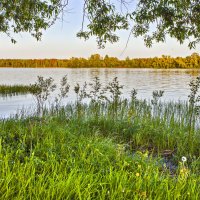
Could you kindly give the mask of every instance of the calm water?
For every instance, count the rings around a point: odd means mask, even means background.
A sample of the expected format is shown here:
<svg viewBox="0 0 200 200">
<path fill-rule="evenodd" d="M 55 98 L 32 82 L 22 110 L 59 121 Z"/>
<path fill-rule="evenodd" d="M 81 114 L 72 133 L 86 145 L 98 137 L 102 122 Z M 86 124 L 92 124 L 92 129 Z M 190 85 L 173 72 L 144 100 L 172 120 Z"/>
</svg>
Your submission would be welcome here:
<svg viewBox="0 0 200 200">
<path fill-rule="evenodd" d="M 16 84 L 28 84 L 33 83 L 37 80 L 37 76 L 42 76 L 46 78 L 51 77 L 55 80 L 55 83 L 59 84 L 60 80 L 63 76 L 67 74 L 69 82 L 71 86 L 68 101 L 74 101 L 75 97 L 73 90 L 75 84 L 78 83 L 82 85 L 85 81 L 90 83 L 96 75 L 100 78 L 101 83 L 105 84 L 111 81 L 114 77 L 118 77 L 120 83 L 124 85 L 123 96 L 128 98 L 130 94 L 130 91 L 134 88 L 138 90 L 138 97 L 144 99 L 142 98 L 150 99 L 152 95 L 153 90 L 165 90 L 163 100 L 168 101 L 172 100 L 175 101 L 182 100 L 186 100 L 190 91 L 188 86 L 189 82 L 200 74 L 200 70 L 183 70 L 175 69 L 169 70 L 157 69 L 159 70 L 151 69 L 51 69 L 40 69 L 8 68 L 0 68 L 0 84 L 7 84 L 11 85 Z M 21 95 L 10 98 L 6 98 L 0 97 L 0 117 L 7 117 L 11 114 L 18 112 L 24 107 L 29 109 L 34 107 L 35 103 L 31 95 Z"/>
</svg>

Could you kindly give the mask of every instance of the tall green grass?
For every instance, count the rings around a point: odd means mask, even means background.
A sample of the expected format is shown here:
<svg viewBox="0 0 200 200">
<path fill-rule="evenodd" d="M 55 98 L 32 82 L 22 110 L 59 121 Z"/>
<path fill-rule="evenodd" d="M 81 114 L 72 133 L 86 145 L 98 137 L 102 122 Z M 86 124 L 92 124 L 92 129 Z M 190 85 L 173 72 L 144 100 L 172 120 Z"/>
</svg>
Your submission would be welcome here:
<svg viewBox="0 0 200 200">
<path fill-rule="evenodd" d="M 200 199 L 200 131 L 197 127 L 193 131 L 192 147 L 188 143 L 187 136 L 189 128 L 187 124 L 188 111 L 186 103 L 176 103 L 160 104 L 155 108 L 156 114 L 152 115 L 152 104 L 145 101 L 138 101 L 130 102 L 122 101 L 115 110 L 112 103 L 99 104 L 95 103 L 85 104 L 76 104 L 44 111 L 42 117 L 35 115 L 27 117 L 20 116 L 0 121 L 0 199 L 98 199 Z M 180 158 L 186 155 L 187 161 L 183 163 Z"/>
</svg>

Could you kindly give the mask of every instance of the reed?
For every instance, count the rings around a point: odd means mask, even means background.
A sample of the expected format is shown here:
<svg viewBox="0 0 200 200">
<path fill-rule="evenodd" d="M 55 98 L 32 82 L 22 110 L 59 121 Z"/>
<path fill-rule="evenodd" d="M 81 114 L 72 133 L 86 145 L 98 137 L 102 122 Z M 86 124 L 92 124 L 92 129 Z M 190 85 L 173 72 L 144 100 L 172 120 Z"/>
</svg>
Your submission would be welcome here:
<svg viewBox="0 0 200 200">
<path fill-rule="evenodd" d="M 0 96 L 5 97 L 9 97 L 18 95 L 22 95 L 27 94 L 31 92 L 31 86 L 27 85 L 0 85 Z"/>
</svg>

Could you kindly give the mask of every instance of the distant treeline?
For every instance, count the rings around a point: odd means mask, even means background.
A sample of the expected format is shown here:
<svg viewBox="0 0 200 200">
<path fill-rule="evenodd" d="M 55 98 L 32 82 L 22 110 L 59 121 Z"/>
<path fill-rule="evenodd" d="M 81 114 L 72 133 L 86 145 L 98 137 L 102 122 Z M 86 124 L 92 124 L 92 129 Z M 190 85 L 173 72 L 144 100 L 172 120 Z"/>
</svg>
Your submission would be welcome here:
<svg viewBox="0 0 200 200">
<path fill-rule="evenodd" d="M 75 58 L 73 57 L 69 59 L 0 59 L 0 67 L 4 67 L 25 68 L 167 68 L 165 69 L 172 68 L 200 68 L 200 56 L 198 53 L 194 53 L 190 56 L 184 57 L 178 57 L 174 58 L 169 56 L 163 56 L 159 58 L 158 57 L 150 58 L 136 58 L 132 59 L 128 57 L 124 60 L 120 60 L 115 57 L 110 57 L 107 55 L 104 57 L 102 57 L 98 54 L 91 55 L 88 59 L 82 58 Z"/>
</svg>

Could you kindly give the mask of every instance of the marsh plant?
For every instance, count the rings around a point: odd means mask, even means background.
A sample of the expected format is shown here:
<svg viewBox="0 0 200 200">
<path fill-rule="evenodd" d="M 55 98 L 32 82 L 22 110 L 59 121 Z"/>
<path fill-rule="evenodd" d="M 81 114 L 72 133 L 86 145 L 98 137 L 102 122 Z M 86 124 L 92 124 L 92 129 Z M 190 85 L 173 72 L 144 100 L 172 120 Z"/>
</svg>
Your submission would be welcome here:
<svg viewBox="0 0 200 200">
<path fill-rule="evenodd" d="M 118 109 L 120 105 L 122 102 L 121 100 L 122 90 L 124 86 L 120 84 L 117 77 L 116 77 L 112 80 L 113 81 L 108 83 L 108 84 L 105 88 L 105 93 L 106 91 L 109 95 L 109 97 L 106 97 L 106 101 L 111 105 L 111 112 L 113 112 L 113 116 L 116 116 L 117 114 Z"/>
<path fill-rule="evenodd" d="M 110 99 L 107 100 L 113 103 L 117 103 L 116 104 L 120 101 L 120 97 L 122 93 L 122 90 L 124 86 L 122 85 L 120 85 L 120 84 L 117 77 L 115 77 L 112 82 L 109 82 L 105 89 L 105 90 L 109 92 L 110 96 Z"/>
<path fill-rule="evenodd" d="M 152 113 L 154 117 L 158 116 L 159 110 L 159 103 L 161 99 L 162 96 L 163 98 L 164 92 L 165 91 L 159 90 L 155 90 L 155 92 L 154 90 L 152 94 L 153 100 L 152 98 L 151 103 L 153 106 L 153 113 Z"/>
<path fill-rule="evenodd" d="M 56 108 L 59 109 L 61 105 L 63 99 L 66 99 L 68 96 L 69 91 L 70 87 L 70 86 L 68 82 L 68 78 L 66 74 L 61 80 L 60 83 L 59 93 L 55 98 Z"/>
<path fill-rule="evenodd" d="M 193 80 L 191 81 L 189 85 L 190 87 L 190 95 L 188 96 L 189 98 L 189 118 L 188 122 L 189 126 L 189 142 L 192 146 L 192 140 L 193 130 L 195 126 L 195 120 L 197 115 L 199 118 L 200 112 L 200 104 L 199 106 L 200 100 L 199 90 L 200 88 L 200 76 Z"/>
<path fill-rule="evenodd" d="M 75 101 L 76 106 L 75 107 L 78 118 L 82 115 L 83 105 L 83 100 L 87 98 L 88 98 L 87 87 L 87 83 L 85 82 L 82 86 L 82 88 L 79 83 L 76 84 L 74 88 L 74 91 L 76 95 L 76 103 Z"/>
<path fill-rule="evenodd" d="M 137 93 L 138 93 L 136 89 L 133 88 L 131 91 L 131 102 L 136 102 L 137 100 Z"/>
<path fill-rule="evenodd" d="M 90 98 L 92 103 L 99 103 L 105 100 L 106 98 L 105 93 L 105 89 L 102 88 L 102 83 L 101 85 L 99 77 L 95 77 L 93 80 L 93 82 L 89 83 L 90 88 L 90 92 L 88 93 L 88 97 Z"/>
<path fill-rule="evenodd" d="M 82 103 L 84 99 L 88 97 L 87 90 L 87 83 L 85 82 L 82 87 L 81 87 L 79 83 L 76 84 L 74 88 L 74 90 L 76 94 L 76 102 L 77 104 L 81 104 Z"/>
<path fill-rule="evenodd" d="M 31 92 L 35 99 L 36 99 L 37 111 L 38 114 L 43 114 L 41 113 L 45 110 L 44 109 L 45 104 L 49 97 L 52 92 L 56 89 L 56 85 L 54 83 L 54 79 L 50 77 L 45 79 L 44 77 L 40 76 L 38 76 L 37 81 L 35 83 L 30 85 L 31 87 Z"/>
<path fill-rule="evenodd" d="M 0 85 L 0 97 L 11 97 L 17 95 L 24 95 L 30 93 L 31 89 L 31 87 L 26 85 Z"/>
<path fill-rule="evenodd" d="M 90 100 L 90 104 L 92 109 L 92 113 L 97 117 L 99 114 L 99 110 L 100 112 L 99 108 L 102 107 L 100 106 L 106 103 L 107 99 L 106 95 L 105 94 L 106 92 L 104 87 L 103 89 L 102 83 L 101 85 L 99 77 L 94 77 L 93 81 L 89 83 L 90 89 L 89 87 L 89 91 L 87 95 L 87 96 Z"/>
<path fill-rule="evenodd" d="M 156 90 L 154 91 L 153 91 L 152 95 L 153 99 L 151 101 L 152 105 L 156 106 L 157 105 L 158 105 L 160 98 L 164 95 L 164 91 L 160 90 Z"/>
<path fill-rule="evenodd" d="M 189 98 L 190 108 L 193 114 L 197 114 L 197 116 L 200 112 L 200 104 L 199 106 L 200 98 L 199 90 L 200 88 L 200 76 L 196 78 L 197 79 L 191 81 L 189 85 L 190 87 L 190 95 L 188 96 Z"/>
</svg>

